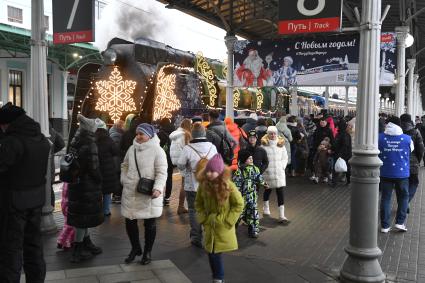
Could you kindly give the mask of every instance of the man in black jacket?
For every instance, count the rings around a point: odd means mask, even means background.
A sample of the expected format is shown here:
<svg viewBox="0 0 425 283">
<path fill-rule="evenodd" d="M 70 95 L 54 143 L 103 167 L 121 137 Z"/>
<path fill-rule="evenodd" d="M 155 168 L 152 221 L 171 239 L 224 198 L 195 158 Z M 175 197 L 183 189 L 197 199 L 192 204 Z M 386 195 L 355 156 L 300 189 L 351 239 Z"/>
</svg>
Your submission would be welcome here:
<svg viewBox="0 0 425 283">
<path fill-rule="evenodd" d="M 40 226 L 42 207 L 45 201 L 46 177 L 50 146 L 49 142 L 40 131 L 40 125 L 25 114 L 24 110 L 8 103 L 0 109 L 0 126 L 6 135 L 0 141 L 0 173 L 4 173 L 6 186 L 1 186 L 0 191 L 8 207 L 1 208 L 6 212 L 5 223 L 0 223 L 2 230 L 0 242 L 0 282 L 19 282 L 23 265 L 27 282 L 44 282 L 46 270 L 42 246 Z"/>
<path fill-rule="evenodd" d="M 171 141 L 169 137 L 171 133 L 175 130 L 172 124 L 170 119 L 166 118 L 162 118 L 160 122 L 159 127 L 159 131 L 157 134 L 160 141 L 160 145 L 164 150 L 166 154 L 167 158 L 168 167 L 167 172 L 167 177 L 166 188 L 164 197 L 163 202 L 164 206 L 169 206 L 172 189 L 173 166 L 170 153 Z"/>
<path fill-rule="evenodd" d="M 418 174 L 419 172 L 419 166 L 422 159 L 424 155 L 424 150 L 425 152 L 424 146 L 423 139 L 419 130 L 415 128 L 410 114 L 404 114 L 400 116 L 401 126 L 403 133 L 408 135 L 411 137 L 414 144 L 414 151 L 410 155 L 410 165 L 409 188 L 409 202 L 412 200 L 416 192 L 419 182 Z"/>
</svg>

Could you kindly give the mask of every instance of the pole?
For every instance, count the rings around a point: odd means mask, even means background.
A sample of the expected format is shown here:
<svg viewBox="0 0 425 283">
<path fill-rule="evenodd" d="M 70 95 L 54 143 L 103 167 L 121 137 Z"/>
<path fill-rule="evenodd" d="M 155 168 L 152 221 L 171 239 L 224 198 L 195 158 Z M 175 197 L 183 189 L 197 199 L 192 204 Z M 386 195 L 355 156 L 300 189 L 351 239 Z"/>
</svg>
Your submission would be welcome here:
<svg viewBox="0 0 425 283">
<path fill-rule="evenodd" d="M 225 42 L 227 49 L 228 60 L 227 75 L 226 98 L 226 117 L 229 117 L 233 119 L 234 115 L 233 94 L 233 80 L 234 72 L 233 68 L 234 62 L 233 54 L 234 50 L 234 45 L 237 40 L 236 36 L 233 35 L 228 33 L 225 37 Z"/>
<path fill-rule="evenodd" d="M 63 95 L 62 100 L 63 98 L 62 105 L 62 133 L 64 138 L 67 139 L 68 139 L 68 100 L 67 102 L 68 96 L 67 84 L 68 74 L 68 70 L 67 72 L 66 70 L 62 72 L 63 84 Z"/>
<path fill-rule="evenodd" d="M 290 91 L 291 95 L 291 105 L 290 114 L 296 116 L 298 116 L 298 102 L 297 87 L 292 87 Z"/>
<path fill-rule="evenodd" d="M 415 97 L 414 88 L 414 70 L 416 63 L 416 59 L 408 59 L 407 62 L 408 67 L 410 71 L 409 70 L 408 79 L 408 88 L 407 107 L 407 113 L 413 115 L 414 115 L 414 106 L 415 108 L 414 101 L 414 95 Z"/>
<path fill-rule="evenodd" d="M 326 86 L 325 95 L 325 104 L 324 108 L 327 109 L 329 109 L 329 86 Z"/>
<path fill-rule="evenodd" d="M 348 100 L 349 86 L 346 86 L 345 89 L 345 99 L 344 112 L 344 116 L 347 116 L 348 114 Z"/>
<path fill-rule="evenodd" d="M 419 112 L 419 99 L 417 87 L 419 75 L 418 74 L 414 74 L 413 79 L 413 108 L 412 119 L 415 123 L 415 119 Z"/>
<path fill-rule="evenodd" d="M 409 26 L 400 26 L 395 28 L 397 35 L 397 51 L 398 55 L 397 60 L 397 73 L 396 96 L 395 102 L 396 106 L 396 111 L 394 115 L 399 116 L 405 112 L 405 69 L 406 71 L 405 64 L 405 43 L 409 30 Z"/>
<path fill-rule="evenodd" d="M 31 21 L 31 77 L 32 105 L 28 105 L 32 112 L 32 116 L 40 125 L 42 133 L 49 138 L 48 107 L 47 76 L 46 57 L 47 51 L 45 37 L 44 12 L 44 5 L 43 0 L 32 0 L 31 3 L 32 10 Z M 50 151 L 47 171 L 45 204 L 42 209 L 41 230 L 44 232 L 54 232 L 57 228 L 52 214 L 53 208 L 51 205 L 51 180 L 50 176 L 51 172 L 50 167 L 54 166 L 50 161 Z"/>
<path fill-rule="evenodd" d="M 359 78 L 358 91 L 361 95 L 357 97 L 357 114 L 353 156 L 349 162 L 352 168 L 351 195 L 351 208 L 349 245 L 344 249 L 348 255 L 343 265 L 340 275 L 342 282 L 384 282 L 385 277 L 378 260 L 382 253 L 377 244 L 378 222 L 378 207 L 380 167 L 382 163 L 378 157 L 378 117 L 380 58 L 381 14 L 381 0 L 362 0 L 362 16 L 360 38 Z"/>
</svg>

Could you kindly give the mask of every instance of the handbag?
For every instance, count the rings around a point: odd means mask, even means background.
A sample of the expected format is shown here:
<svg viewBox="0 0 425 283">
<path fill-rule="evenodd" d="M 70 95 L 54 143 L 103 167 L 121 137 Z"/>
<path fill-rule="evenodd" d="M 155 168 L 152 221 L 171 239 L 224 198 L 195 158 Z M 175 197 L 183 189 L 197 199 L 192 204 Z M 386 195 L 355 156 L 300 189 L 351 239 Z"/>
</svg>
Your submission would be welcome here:
<svg viewBox="0 0 425 283">
<path fill-rule="evenodd" d="M 153 180 L 146 178 L 142 178 L 139 169 L 136 154 L 136 149 L 134 149 L 134 154 L 137 171 L 140 179 L 139 180 L 136 187 L 136 191 L 139 193 L 147 195 L 152 195 L 154 183 L 154 180 Z"/>
</svg>

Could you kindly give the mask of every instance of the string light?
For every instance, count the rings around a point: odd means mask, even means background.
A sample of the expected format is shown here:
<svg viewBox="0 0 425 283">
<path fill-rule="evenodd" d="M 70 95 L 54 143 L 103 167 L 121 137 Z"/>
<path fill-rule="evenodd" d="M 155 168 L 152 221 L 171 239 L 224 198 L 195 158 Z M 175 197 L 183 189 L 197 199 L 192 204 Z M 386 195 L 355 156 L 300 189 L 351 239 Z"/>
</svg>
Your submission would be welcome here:
<svg viewBox="0 0 425 283">
<path fill-rule="evenodd" d="M 238 107 L 239 105 L 240 98 L 240 94 L 239 89 L 234 89 L 233 94 L 233 99 L 234 107 Z"/>
<path fill-rule="evenodd" d="M 210 106 L 214 106 L 218 97 L 217 93 L 218 91 L 214 80 L 215 76 L 211 67 L 201 52 L 198 52 L 196 56 L 196 68 L 198 73 L 206 80 L 207 86 L 209 93 L 209 104 Z"/>
<path fill-rule="evenodd" d="M 165 74 L 164 69 L 170 66 L 168 65 L 164 66 L 159 70 L 157 78 L 156 90 L 157 94 L 155 98 L 153 120 L 158 120 L 164 118 L 172 118 L 172 112 L 181 108 L 181 104 L 174 92 L 175 88 L 176 76 L 175 74 Z M 176 69 L 182 70 L 183 68 L 176 67 Z"/>
<path fill-rule="evenodd" d="M 95 108 L 97 110 L 108 112 L 114 122 L 120 121 L 123 112 L 128 112 L 136 110 L 135 103 L 132 97 L 134 91 L 136 86 L 136 82 L 131 80 L 123 80 L 123 79 L 117 67 L 114 67 L 114 70 L 112 71 L 108 81 L 103 80 L 96 82 L 96 88 L 100 95 Z"/>
</svg>

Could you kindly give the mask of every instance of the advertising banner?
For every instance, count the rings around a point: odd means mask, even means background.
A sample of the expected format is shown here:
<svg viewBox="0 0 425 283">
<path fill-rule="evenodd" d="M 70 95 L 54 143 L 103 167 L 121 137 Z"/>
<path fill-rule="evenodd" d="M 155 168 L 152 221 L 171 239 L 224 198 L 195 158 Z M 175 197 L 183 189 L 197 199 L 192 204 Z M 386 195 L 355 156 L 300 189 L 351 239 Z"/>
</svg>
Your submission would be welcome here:
<svg viewBox="0 0 425 283">
<path fill-rule="evenodd" d="M 53 12 L 53 44 L 65 44 L 83 42 L 92 42 L 95 40 L 94 31 L 94 0 L 82 0 L 84 1 L 76 0 L 69 1 L 59 0 L 52 0 Z"/>
<path fill-rule="evenodd" d="M 312 33 L 338 31 L 341 27 L 342 5 L 342 0 L 319 0 L 315 1 L 297 0 L 279 0 L 279 19 L 278 28 L 279 34 L 289 34 Z"/>
<path fill-rule="evenodd" d="M 358 81 L 359 55 L 360 37 L 358 33 L 348 35 L 335 35 L 323 37 L 305 38 L 290 38 L 274 40 L 251 41 L 245 40 L 236 42 L 234 54 L 234 87 L 253 87 L 274 86 L 278 87 L 301 86 L 347 86 L 356 85 Z M 381 38 L 381 58 L 380 85 L 393 85 L 397 60 L 396 51 L 396 38 L 395 33 L 382 33 Z"/>
</svg>

